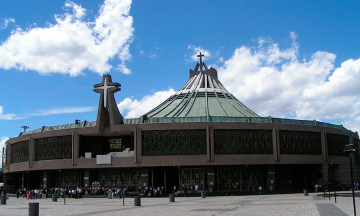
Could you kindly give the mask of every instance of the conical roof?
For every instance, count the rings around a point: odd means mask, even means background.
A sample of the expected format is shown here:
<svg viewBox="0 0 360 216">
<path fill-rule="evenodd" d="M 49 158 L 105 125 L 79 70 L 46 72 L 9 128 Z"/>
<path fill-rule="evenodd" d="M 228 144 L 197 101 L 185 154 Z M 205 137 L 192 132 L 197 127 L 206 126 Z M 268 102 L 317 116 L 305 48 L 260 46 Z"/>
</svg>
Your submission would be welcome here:
<svg viewBox="0 0 360 216">
<path fill-rule="evenodd" d="M 202 56 L 200 52 L 200 63 L 197 63 L 194 70 L 189 70 L 189 79 L 181 89 L 151 111 L 144 115 L 148 117 L 205 117 L 217 116 L 230 117 L 260 117 L 257 114 L 248 108 L 229 92 L 226 89 L 217 77 L 217 71 L 213 68 L 208 69 L 204 62 L 201 59 Z M 198 71 L 199 67 L 201 71 Z"/>
</svg>

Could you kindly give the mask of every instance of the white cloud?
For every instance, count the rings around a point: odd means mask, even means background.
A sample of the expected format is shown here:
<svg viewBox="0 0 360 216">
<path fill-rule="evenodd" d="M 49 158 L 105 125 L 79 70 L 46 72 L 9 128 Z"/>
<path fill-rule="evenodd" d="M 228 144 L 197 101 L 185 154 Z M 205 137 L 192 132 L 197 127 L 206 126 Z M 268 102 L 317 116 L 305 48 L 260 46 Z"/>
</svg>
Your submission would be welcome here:
<svg viewBox="0 0 360 216">
<path fill-rule="evenodd" d="M 152 59 L 157 59 L 158 57 L 158 55 L 156 54 L 152 54 L 148 57 Z"/>
<path fill-rule="evenodd" d="M 336 58 L 336 54 L 320 51 L 315 52 L 307 59 L 299 60 L 299 45 L 296 40 L 297 34 L 290 32 L 291 45 L 285 49 L 280 49 L 278 44 L 273 42 L 270 38 L 258 38 L 258 46 L 252 47 L 241 46 L 235 50 L 233 56 L 223 62 L 222 67 L 217 68 L 220 80 L 228 90 L 250 108 L 262 116 L 316 120 L 343 124 L 347 128 L 353 131 L 360 131 L 360 86 L 355 82 L 360 79 L 360 59 L 355 60 L 351 59 L 343 62 L 340 67 L 335 68 L 334 63 Z M 126 114 L 126 118 L 139 117 L 158 105 L 175 92 L 170 88 L 168 91 L 156 92 L 152 95 L 148 95 L 139 101 L 131 98 L 127 98 L 118 104 L 121 111 Z M 193 56 L 198 52 L 206 53 L 204 48 L 189 45 L 189 49 L 194 51 Z M 220 63 L 224 58 L 215 53 Z"/>
<path fill-rule="evenodd" d="M 127 68 L 125 64 L 124 63 L 117 65 L 117 68 L 116 69 L 123 73 L 129 75 L 127 74 L 131 74 L 131 70 Z"/>
<path fill-rule="evenodd" d="M 29 116 L 42 116 L 62 114 L 77 113 L 81 113 L 93 111 L 97 109 L 96 107 L 63 107 L 65 108 L 48 109 L 39 111 L 35 113 L 29 114 Z"/>
<path fill-rule="evenodd" d="M 352 118 L 344 121 L 342 124 L 349 129 L 352 129 L 350 130 L 360 132 L 360 116 L 355 117 L 357 118 Z"/>
<path fill-rule="evenodd" d="M 1 107 L 0 105 L 0 120 L 13 120 L 15 118 L 15 114 L 4 114 L 3 109 L 2 105 Z"/>
<path fill-rule="evenodd" d="M 166 91 L 158 91 L 151 95 L 148 95 L 144 97 L 139 101 L 135 99 L 130 98 L 126 98 L 118 104 L 119 109 L 126 119 L 127 118 L 136 118 L 148 112 L 170 97 L 172 95 L 176 92 L 172 89 L 170 88 Z"/>
<path fill-rule="evenodd" d="M 226 88 L 247 106 L 262 116 L 286 117 L 288 118 L 292 117 L 300 119 L 315 119 L 324 121 L 335 120 L 338 118 L 344 119 L 343 125 L 352 130 L 360 130 L 355 121 L 359 121 L 360 111 L 360 86 L 356 82 L 360 77 L 360 59 L 355 60 L 351 59 L 342 63 L 340 67 L 335 68 L 334 63 L 336 57 L 335 54 L 321 51 L 314 52 L 309 59 L 299 60 L 299 45 L 296 41 L 297 35 L 291 31 L 290 36 L 293 42 L 291 46 L 283 50 L 279 48 L 278 44 L 274 43 L 268 38 L 260 38 L 258 41 L 259 46 L 252 48 L 244 46 L 236 49 L 232 57 L 225 61 L 223 66 L 218 69 L 219 78 Z"/>
<path fill-rule="evenodd" d="M 185 58 L 186 57 L 188 62 L 197 62 L 199 61 L 199 57 L 196 56 L 201 52 L 202 55 L 205 55 L 202 57 L 203 61 L 210 59 L 212 56 L 211 57 L 211 52 L 208 50 L 204 49 L 199 46 L 200 47 L 197 47 L 193 45 L 190 45 L 186 48 L 192 52 L 189 54 L 189 58 L 186 54 Z"/>
<path fill-rule="evenodd" d="M 78 5 L 70 1 L 65 3 L 65 7 L 69 8 L 73 10 L 73 13 L 76 18 L 80 19 L 85 15 L 86 11 L 87 10 Z"/>
<path fill-rule="evenodd" d="M 15 68 L 19 70 L 34 70 L 42 74 L 60 73 L 75 76 L 82 74 L 87 69 L 102 74 L 107 72 L 113 67 L 107 62 L 116 55 L 121 63 L 118 69 L 125 74 L 129 74 L 132 72 L 124 64 L 132 58 L 129 52 L 129 45 L 132 41 L 133 35 L 133 19 L 129 14 L 131 4 L 131 0 L 105 0 L 104 4 L 102 5 L 98 16 L 94 22 L 86 22 L 82 20 L 86 14 L 86 10 L 80 6 L 72 2 L 67 2 L 64 9 L 72 9 L 72 12 L 67 12 L 63 14 L 55 16 L 56 24 L 51 24 L 47 27 L 33 27 L 27 30 L 17 29 L 13 31 L 11 36 L 0 46 L 0 67 L 6 69 Z"/>
<path fill-rule="evenodd" d="M 0 30 L 3 29 L 7 28 L 10 23 L 15 23 L 15 19 L 10 17 L 11 18 L 0 19 Z"/>
</svg>

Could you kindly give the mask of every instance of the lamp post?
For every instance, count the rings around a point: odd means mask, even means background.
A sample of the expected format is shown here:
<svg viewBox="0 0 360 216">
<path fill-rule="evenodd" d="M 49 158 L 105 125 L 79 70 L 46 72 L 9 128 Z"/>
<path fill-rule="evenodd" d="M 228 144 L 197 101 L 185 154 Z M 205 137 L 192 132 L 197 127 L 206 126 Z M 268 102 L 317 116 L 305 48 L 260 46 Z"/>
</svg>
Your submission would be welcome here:
<svg viewBox="0 0 360 216">
<path fill-rule="evenodd" d="M 23 128 L 25 133 L 27 131 L 25 130 L 31 127 L 29 126 L 21 126 L 22 130 Z"/>
<path fill-rule="evenodd" d="M 345 150 L 344 151 L 345 153 L 349 153 L 350 163 L 351 179 L 350 188 L 352 192 L 353 200 L 354 216 L 356 216 L 356 212 L 355 197 L 354 191 L 353 178 L 352 161 L 351 153 L 354 153 L 355 151 L 354 146 L 353 144 L 349 144 L 345 146 Z"/>
<path fill-rule="evenodd" d="M 325 182 L 324 184 L 325 180 L 325 172 L 322 173 L 323 177 L 323 185 L 322 183 L 323 196 L 325 199 Z"/>
<path fill-rule="evenodd" d="M 330 171 L 329 170 L 331 166 L 330 164 L 327 165 L 328 173 L 328 183 L 327 187 L 329 195 L 329 201 L 330 199 L 330 194 L 331 196 L 330 191 Z"/>
<path fill-rule="evenodd" d="M 336 196 L 336 188 L 335 175 L 335 171 L 334 173 L 335 167 L 335 163 L 333 160 L 331 164 L 332 169 L 333 179 L 334 191 L 335 203 L 337 203 Z"/>
</svg>

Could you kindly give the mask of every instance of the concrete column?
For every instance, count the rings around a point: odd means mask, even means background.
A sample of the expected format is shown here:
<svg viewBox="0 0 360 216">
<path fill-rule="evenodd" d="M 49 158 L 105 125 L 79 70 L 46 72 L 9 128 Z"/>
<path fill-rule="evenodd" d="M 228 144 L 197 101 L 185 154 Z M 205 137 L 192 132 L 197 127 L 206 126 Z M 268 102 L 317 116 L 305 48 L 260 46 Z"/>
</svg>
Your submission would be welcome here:
<svg viewBox="0 0 360 216">
<path fill-rule="evenodd" d="M 73 132 L 72 135 L 72 163 L 73 165 L 77 165 L 78 164 L 79 152 L 79 145 L 80 147 L 79 142 L 79 136 L 77 132 Z"/>
<path fill-rule="evenodd" d="M 354 138 L 351 134 L 349 137 L 349 144 L 354 144 Z"/>
<path fill-rule="evenodd" d="M 31 168 L 33 167 L 33 163 L 35 159 L 35 141 L 33 137 L 30 137 L 29 146 L 29 167 Z"/>
<path fill-rule="evenodd" d="M 211 125 L 209 129 L 210 131 L 210 162 L 214 162 L 215 157 L 214 150 L 215 150 L 214 147 L 214 127 L 212 126 Z"/>
<path fill-rule="evenodd" d="M 323 160 L 326 162 L 328 159 L 328 154 L 327 141 L 327 137 L 326 130 L 323 130 L 321 134 L 321 142 L 322 152 Z"/>
<path fill-rule="evenodd" d="M 275 161 L 280 161 L 280 148 L 279 135 L 279 131 L 277 127 L 274 127 L 272 131 L 272 136 L 273 148 L 273 152 Z"/>
<path fill-rule="evenodd" d="M 137 163 L 141 163 L 142 161 L 142 136 L 141 128 L 136 127 L 134 130 L 134 152 L 135 150 L 134 158 L 134 162 Z"/>
<path fill-rule="evenodd" d="M 6 154 L 6 167 L 9 171 L 10 168 L 10 164 L 12 163 L 12 145 L 10 144 L 7 145 Z"/>
<path fill-rule="evenodd" d="M 207 155 L 207 161 L 210 162 L 211 160 L 211 150 L 210 139 L 211 141 L 210 134 L 210 126 L 207 126 L 206 131 L 206 139 Z"/>
</svg>

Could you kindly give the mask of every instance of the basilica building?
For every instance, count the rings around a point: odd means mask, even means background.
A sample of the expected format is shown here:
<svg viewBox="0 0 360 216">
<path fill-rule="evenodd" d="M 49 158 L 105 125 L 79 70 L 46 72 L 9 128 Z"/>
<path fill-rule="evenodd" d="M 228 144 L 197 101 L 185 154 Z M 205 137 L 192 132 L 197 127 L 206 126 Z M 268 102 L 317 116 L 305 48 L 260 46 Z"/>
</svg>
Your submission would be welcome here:
<svg viewBox="0 0 360 216">
<path fill-rule="evenodd" d="M 92 187 L 94 182 L 102 186 L 164 186 L 165 192 L 169 194 L 174 186 L 181 190 L 185 187 L 189 188 L 193 185 L 199 185 L 199 191 L 206 190 L 210 193 L 221 193 L 231 190 L 235 193 L 245 193 L 261 186 L 266 191 L 280 192 L 285 191 L 300 191 L 304 189 L 313 189 L 315 184 L 326 184 L 335 180 L 339 184 L 350 185 L 350 174 L 349 155 L 344 150 L 346 145 L 353 144 L 356 152 L 351 154 L 356 181 L 360 180 L 359 163 L 359 135 L 341 126 L 317 121 L 266 117 L 261 117 L 231 94 L 219 80 L 215 69 L 207 67 L 200 52 L 200 58 L 194 69 L 189 71 L 189 79 L 177 92 L 159 105 L 138 118 L 124 119 L 117 106 L 114 93 L 120 91 L 120 84 L 113 81 L 110 75 L 103 75 L 102 82 L 94 86 L 94 92 L 99 93 L 98 113 L 95 121 L 78 121 L 68 124 L 44 127 L 22 133 L 18 136 L 7 141 L 3 156 L 4 186 L 9 193 L 19 188 Z"/>
</svg>

